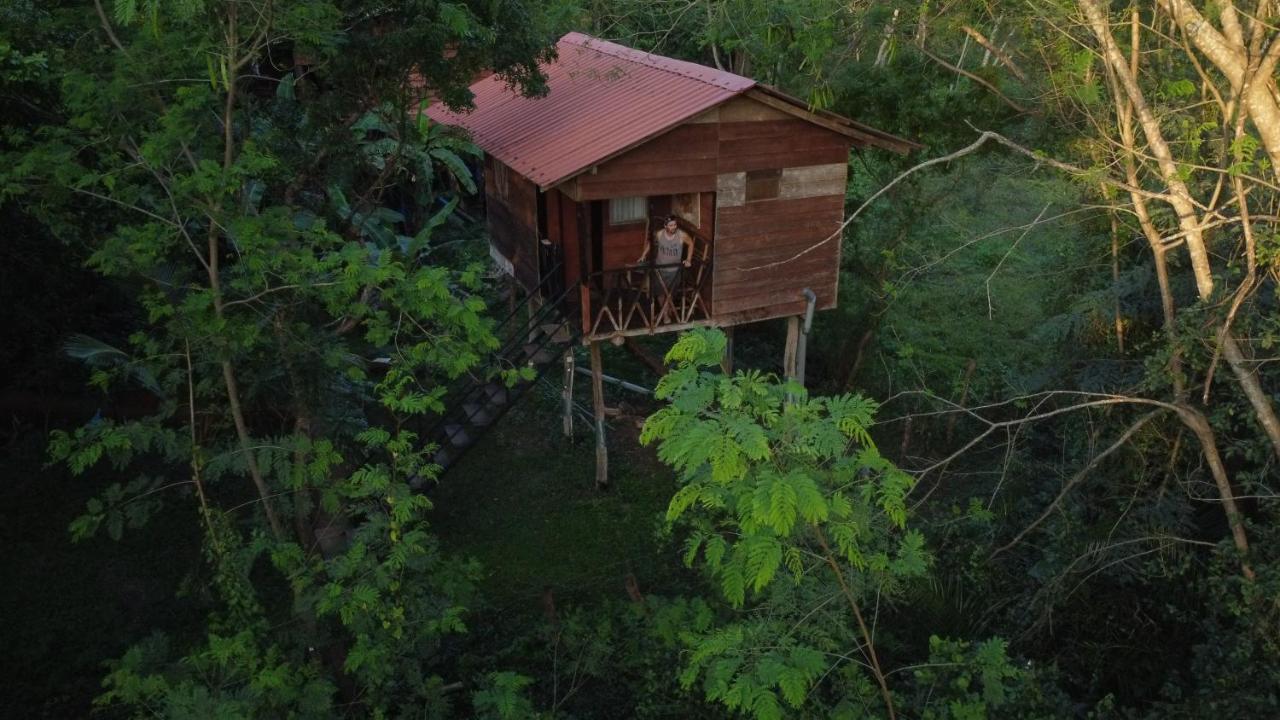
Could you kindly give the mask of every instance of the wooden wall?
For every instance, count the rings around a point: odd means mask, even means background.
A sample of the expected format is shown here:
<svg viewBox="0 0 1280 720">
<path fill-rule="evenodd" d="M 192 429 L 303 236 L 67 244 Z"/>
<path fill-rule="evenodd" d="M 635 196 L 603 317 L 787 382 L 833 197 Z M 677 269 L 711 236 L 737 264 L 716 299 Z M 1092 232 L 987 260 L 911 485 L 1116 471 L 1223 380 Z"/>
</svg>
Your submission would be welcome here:
<svg viewBox="0 0 1280 720">
<path fill-rule="evenodd" d="M 693 122 L 681 125 L 660 136 L 605 163 L 565 184 L 566 192 L 578 200 L 593 200 L 614 197 L 668 195 L 678 193 L 714 191 L 716 185 L 718 142 L 718 131 L 715 123 Z"/>
<path fill-rule="evenodd" d="M 614 225 L 609 223 L 607 201 L 605 201 L 602 260 L 604 269 L 618 269 L 636 263 L 644 246 L 645 238 L 649 224 L 647 219 L 632 223 Z"/>
<path fill-rule="evenodd" d="M 718 108 L 719 131 L 713 287 L 713 316 L 727 324 L 801 313 L 806 305 L 801 293 L 806 287 L 817 293 L 819 310 L 836 305 L 841 238 L 837 237 L 822 244 L 842 224 L 848 155 L 851 139 L 746 98 L 736 98 Z"/>
<path fill-rule="evenodd" d="M 491 157 L 485 156 L 485 188 L 489 234 L 491 239 L 491 251 L 496 251 L 509 265 L 506 270 L 513 273 L 519 282 L 529 289 L 538 283 L 537 226 L 537 187 L 530 181 Z"/>
</svg>

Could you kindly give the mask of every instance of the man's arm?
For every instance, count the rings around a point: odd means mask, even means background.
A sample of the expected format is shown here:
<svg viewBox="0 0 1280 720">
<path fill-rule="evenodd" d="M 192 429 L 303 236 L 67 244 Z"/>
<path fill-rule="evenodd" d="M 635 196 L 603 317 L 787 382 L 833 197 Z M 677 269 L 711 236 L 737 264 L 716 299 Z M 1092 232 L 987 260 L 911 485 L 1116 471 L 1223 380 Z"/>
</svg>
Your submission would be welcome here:
<svg viewBox="0 0 1280 720">
<path fill-rule="evenodd" d="M 684 245 L 687 251 L 687 255 L 683 262 L 685 267 L 690 267 L 695 251 L 695 245 L 690 235 L 682 231 Z"/>
<path fill-rule="evenodd" d="M 646 234 L 643 248 L 640 256 L 635 264 L 641 264 L 645 262 L 645 260 L 649 253 L 650 249 L 650 237 Z"/>
</svg>

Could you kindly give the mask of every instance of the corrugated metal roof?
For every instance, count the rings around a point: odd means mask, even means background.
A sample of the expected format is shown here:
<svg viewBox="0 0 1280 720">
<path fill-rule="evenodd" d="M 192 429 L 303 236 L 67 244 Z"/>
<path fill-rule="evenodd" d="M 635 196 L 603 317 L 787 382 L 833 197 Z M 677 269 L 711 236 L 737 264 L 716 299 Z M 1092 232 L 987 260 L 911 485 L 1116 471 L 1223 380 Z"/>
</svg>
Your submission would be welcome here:
<svg viewBox="0 0 1280 720">
<path fill-rule="evenodd" d="M 754 80 L 700 65 L 646 53 L 578 33 L 569 33 L 557 43 L 558 60 L 542 67 L 550 92 L 543 98 L 524 98 L 495 75 L 473 83 L 476 111 L 457 114 L 438 104 L 428 108 L 427 115 L 435 121 L 465 127 L 486 152 L 545 189 L 557 184 L 697 114 L 757 85 Z"/>
</svg>

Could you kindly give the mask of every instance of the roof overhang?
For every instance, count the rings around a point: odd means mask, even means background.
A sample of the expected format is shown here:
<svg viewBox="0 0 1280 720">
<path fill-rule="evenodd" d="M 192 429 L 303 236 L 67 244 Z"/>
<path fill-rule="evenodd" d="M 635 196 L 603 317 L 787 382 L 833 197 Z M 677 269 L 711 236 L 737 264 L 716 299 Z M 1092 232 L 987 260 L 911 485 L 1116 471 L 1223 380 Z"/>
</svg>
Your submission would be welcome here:
<svg viewBox="0 0 1280 720">
<path fill-rule="evenodd" d="M 425 113 L 435 121 L 469 129 L 476 143 L 490 155 L 545 190 L 560 185 L 650 141 L 698 115 L 737 97 L 746 97 L 849 138 L 854 145 L 878 147 L 902 154 L 921 147 L 917 144 L 832 113 L 811 108 L 801 100 L 748 78 L 712 68 L 647 53 L 577 33 L 569 33 L 557 42 L 557 59 L 542 66 L 550 90 L 545 97 L 523 97 L 497 76 L 481 79 L 470 86 L 475 97 L 474 112 L 457 112 L 436 104 L 428 107 Z"/>
</svg>

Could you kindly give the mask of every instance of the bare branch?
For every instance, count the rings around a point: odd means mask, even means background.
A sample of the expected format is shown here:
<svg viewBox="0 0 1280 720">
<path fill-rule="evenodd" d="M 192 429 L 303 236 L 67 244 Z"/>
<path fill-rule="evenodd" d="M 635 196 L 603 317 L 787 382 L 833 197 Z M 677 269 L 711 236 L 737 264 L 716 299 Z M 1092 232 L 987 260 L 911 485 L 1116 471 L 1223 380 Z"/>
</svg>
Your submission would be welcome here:
<svg viewBox="0 0 1280 720">
<path fill-rule="evenodd" d="M 920 52 L 933 61 L 954 72 L 970 79 L 988 89 L 1002 101 L 1018 112 L 1025 114 L 1037 114 L 1032 110 L 1025 107 L 1007 96 L 993 84 L 980 76 L 950 63 L 922 46 L 918 48 Z"/>
<path fill-rule="evenodd" d="M 998 48 L 981 33 L 968 25 L 963 25 L 961 29 L 973 39 L 980 44 L 1010 70 L 1019 80 L 1026 81 L 1027 79 L 1026 75 L 1010 56 Z"/>
<path fill-rule="evenodd" d="M 1048 518 L 1069 492 L 1081 482 L 1107 457 L 1127 443 L 1132 436 L 1151 420 L 1164 410 L 1156 410 L 1141 417 L 1136 421 L 1110 446 L 1096 455 L 1064 485 L 1058 494 L 1035 520 L 1020 532 L 1009 542 L 993 551 L 987 559 L 993 559 L 998 555 L 1016 546 L 1020 541 Z"/>
</svg>

